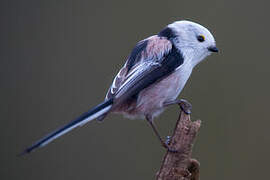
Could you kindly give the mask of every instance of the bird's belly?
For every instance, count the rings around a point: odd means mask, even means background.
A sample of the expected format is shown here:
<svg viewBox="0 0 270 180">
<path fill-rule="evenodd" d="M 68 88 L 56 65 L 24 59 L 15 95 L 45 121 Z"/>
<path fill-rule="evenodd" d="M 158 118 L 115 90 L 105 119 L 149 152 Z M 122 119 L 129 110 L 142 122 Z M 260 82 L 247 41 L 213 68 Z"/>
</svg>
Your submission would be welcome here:
<svg viewBox="0 0 270 180">
<path fill-rule="evenodd" d="M 130 109 L 123 114 L 127 115 L 129 117 L 143 117 L 147 115 L 154 117 L 158 116 L 159 114 L 163 112 L 164 108 L 163 104 L 166 102 L 174 100 L 178 97 L 179 93 L 181 92 L 191 73 L 192 72 L 183 72 L 181 69 L 176 71 L 167 77 L 158 82 L 153 84 L 139 93 L 136 103 L 135 102 L 128 108 Z"/>
</svg>

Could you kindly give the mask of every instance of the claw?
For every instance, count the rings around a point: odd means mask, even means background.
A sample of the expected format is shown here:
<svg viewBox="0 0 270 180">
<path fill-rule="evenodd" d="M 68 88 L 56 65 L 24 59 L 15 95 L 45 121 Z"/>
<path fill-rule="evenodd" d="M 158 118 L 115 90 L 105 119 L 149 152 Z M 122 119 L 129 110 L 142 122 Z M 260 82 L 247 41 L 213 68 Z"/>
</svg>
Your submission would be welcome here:
<svg viewBox="0 0 270 180">
<path fill-rule="evenodd" d="M 183 99 L 181 99 L 179 103 L 179 105 L 182 111 L 186 112 L 185 113 L 189 115 L 190 114 L 191 114 L 192 105 L 187 101 Z"/>
<path fill-rule="evenodd" d="M 174 153 L 178 153 L 180 151 L 172 149 L 165 143 L 164 143 L 162 144 L 164 148 L 166 148 L 169 152 Z"/>
<path fill-rule="evenodd" d="M 167 148 L 168 151 L 172 153 L 179 153 L 179 151 L 178 150 L 174 150 L 169 148 Z"/>
<path fill-rule="evenodd" d="M 167 136 L 166 139 L 165 143 L 166 143 L 168 146 L 171 140 L 171 136 Z"/>
<path fill-rule="evenodd" d="M 182 99 L 178 100 L 175 100 L 167 102 L 164 103 L 164 106 L 170 106 L 168 105 L 178 104 L 180 106 L 181 110 L 185 112 L 185 113 L 189 115 L 190 114 L 191 114 L 192 105 L 186 100 Z"/>
</svg>

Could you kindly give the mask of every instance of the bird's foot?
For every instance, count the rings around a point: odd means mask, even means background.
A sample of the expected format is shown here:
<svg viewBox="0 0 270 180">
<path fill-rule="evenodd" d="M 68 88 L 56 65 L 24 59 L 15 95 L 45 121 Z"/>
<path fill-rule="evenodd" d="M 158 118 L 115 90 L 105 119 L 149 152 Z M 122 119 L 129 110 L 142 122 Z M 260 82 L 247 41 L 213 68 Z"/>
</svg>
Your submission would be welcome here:
<svg viewBox="0 0 270 180">
<path fill-rule="evenodd" d="M 171 136 L 167 136 L 166 139 L 165 143 L 166 143 L 168 146 L 171 140 Z"/>
<path fill-rule="evenodd" d="M 164 103 L 164 106 L 167 106 L 177 104 L 180 106 L 181 110 L 185 112 L 185 113 L 189 115 L 190 114 L 191 114 L 192 105 L 186 100 L 182 99 L 178 100 L 175 100 L 167 102 Z"/>
<path fill-rule="evenodd" d="M 168 145 L 167 143 L 166 145 L 165 141 L 163 144 L 162 142 L 162 146 L 168 150 L 169 152 L 174 153 L 179 153 L 179 151 L 177 150 L 171 149 Z"/>
<path fill-rule="evenodd" d="M 180 99 L 178 104 L 179 104 L 180 107 L 182 111 L 183 111 L 187 114 L 189 114 L 187 115 L 191 114 L 191 111 L 192 107 L 191 102 L 190 104 L 187 100 L 183 99 Z"/>
</svg>

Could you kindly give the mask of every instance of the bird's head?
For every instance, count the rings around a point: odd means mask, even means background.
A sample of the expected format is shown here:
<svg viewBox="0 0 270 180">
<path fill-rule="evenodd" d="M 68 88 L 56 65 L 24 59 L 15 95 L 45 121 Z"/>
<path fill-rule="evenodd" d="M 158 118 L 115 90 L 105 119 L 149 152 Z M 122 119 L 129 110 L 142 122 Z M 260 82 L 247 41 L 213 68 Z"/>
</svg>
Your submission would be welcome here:
<svg viewBox="0 0 270 180">
<path fill-rule="evenodd" d="M 215 40 L 213 36 L 208 29 L 207 29 L 201 25 L 190 21 L 177 21 L 167 26 L 173 31 L 174 37 L 171 39 L 176 47 L 178 49 L 182 52 L 183 56 L 195 66 L 197 64 L 213 52 L 218 52 L 218 49 L 217 49 Z"/>
</svg>

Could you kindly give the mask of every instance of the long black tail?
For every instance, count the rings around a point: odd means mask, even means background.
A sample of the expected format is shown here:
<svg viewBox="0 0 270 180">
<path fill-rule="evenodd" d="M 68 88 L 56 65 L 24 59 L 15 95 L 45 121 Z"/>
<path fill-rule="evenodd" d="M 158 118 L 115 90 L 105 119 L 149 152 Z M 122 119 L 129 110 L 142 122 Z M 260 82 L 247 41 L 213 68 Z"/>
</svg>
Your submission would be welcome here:
<svg viewBox="0 0 270 180">
<path fill-rule="evenodd" d="M 113 101 L 114 100 L 111 99 L 107 100 L 93 108 L 83 114 L 76 119 L 72 121 L 66 125 L 51 133 L 46 136 L 35 143 L 31 146 L 26 149 L 20 154 L 18 155 L 23 155 L 32 151 L 37 148 L 42 147 L 46 145 L 57 138 L 65 134 L 70 131 L 79 126 L 81 126 L 88 122 L 101 116 L 108 112 L 111 109 Z"/>
</svg>

